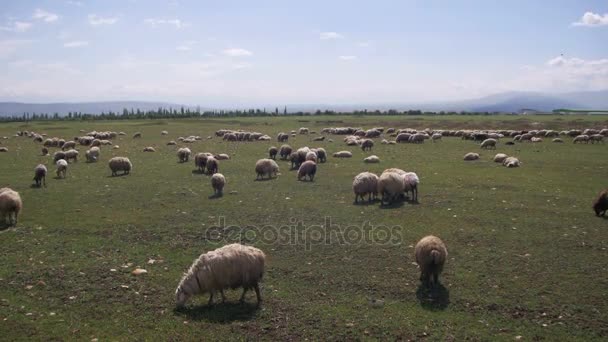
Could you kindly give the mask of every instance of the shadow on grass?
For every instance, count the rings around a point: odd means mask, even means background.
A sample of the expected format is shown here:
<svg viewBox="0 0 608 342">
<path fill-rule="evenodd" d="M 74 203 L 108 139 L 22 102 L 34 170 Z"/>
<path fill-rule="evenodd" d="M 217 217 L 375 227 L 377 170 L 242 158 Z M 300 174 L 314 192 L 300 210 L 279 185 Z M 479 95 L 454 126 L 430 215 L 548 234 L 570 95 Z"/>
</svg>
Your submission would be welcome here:
<svg viewBox="0 0 608 342">
<path fill-rule="evenodd" d="M 368 200 L 363 200 L 356 202 L 358 201 L 353 201 L 353 205 L 366 206 L 372 205 L 376 205 L 379 201 L 380 202 L 378 199 L 374 199 L 370 201 Z"/>
<path fill-rule="evenodd" d="M 5 222 L 1 222 L 3 223 L 0 223 L 0 231 L 4 231 L 9 229 L 11 226 L 11 225 Z"/>
<path fill-rule="evenodd" d="M 32 184 L 31 183 L 30 188 L 35 189 L 39 189 L 44 187 L 41 185 Z"/>
<path fill-rule="evenodd" d="M 128 173 L 123 173 L 121 174 L 111 175 L 106 178 L 111 178 L 120 177 L 127 176 L 130 174 Z"/>
<path fill-rule="evenodd" d="M 223 197 L 223 193 L 216 193 L 207 197 L 209 198 L 207 199 L 217 199 Z"/>
<path fill-rule="evenodd" d="M 262 178 L 257 178 L 253 181 L 260 182 L 270 181 L 272 180 L 278 177 L 276 177 L 275 175 L 275 177 L 265 178 L 266 177 Z"/>
<path fill-rule="evenodd" d="M 216 304 L 212 306 L 205 305 L 175 309 L 174 310 L 175 315 L 181 315 L 195 321 L 205 321 L 217 323 L 228 323 L 236 321 L 246 321 L 255 317 L 259 308 L 256 304 L 246 303 L 227 303 Z"/>
<path fill-rule="evenodd" d="M 445 310 L 450 303 L 449 294 L 449 290 L 440 283 L 436 286 L 431 288 L 426 287 L 421 283 L 418 288 L 416 292 L 416 296 L 421 306 L 425 309 L 433 311 L 441 310 Z"/>
<path fill-rule="evenodd" d="M 193 174 L 206 175 L 205 171 L 200 170 L 196 169 L 194 171 L 193 169 L 191 173 Z"/>
<path fill-rule="evenodd" d="M 383 209 L 394 209 L 403 207 L 403 206 L 405 203 L 405 201 L 399 200 L 400 201 L 395 201 L 389 204 L 386 204 L 381 201 L 380 202 L 380 208 Z"/>
</svg>

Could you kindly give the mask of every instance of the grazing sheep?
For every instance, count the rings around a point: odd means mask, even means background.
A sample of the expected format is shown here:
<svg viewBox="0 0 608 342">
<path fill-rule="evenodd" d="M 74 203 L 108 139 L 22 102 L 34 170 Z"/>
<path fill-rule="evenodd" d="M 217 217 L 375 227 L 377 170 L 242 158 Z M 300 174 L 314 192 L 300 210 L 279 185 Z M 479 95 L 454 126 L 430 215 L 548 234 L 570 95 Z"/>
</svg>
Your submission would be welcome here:
<svg viewBox="0 0 608 342">
<path fill-rule="evenodd" d="M 209 156 L 206 162 L 207 174 L 212 175 L 218 172 L 219 170 L 219 164 L 218 160 L 213 157 L 214 156 Z"/>
<path fill-rule="evenodd" d="M 21 198 L 19 193 L 9 188 L 0 188 L 0 217 L 4 223 L 10 226 L 16 226 L 18 221 L 18 217 L 21 210 L 23 206 Z"/>
<path fill-rule="evenodd" d="M 76 141 L 66 141 L 61 148 L 63 151 L 71 149 L 74 149 L 76 146 Z"/>
<path fill-rule="evenodd" d="M 201 173 L 204 173 L 208 157 L 212 156 L 212 154 L 203 152 L 196 154 L 194 160 L 195 165 Z"/>
<path fill-rule="evenodd" d="M 224 153 L 220 154 L 214 155 L 214 158 L 218 160 L 229 160 L 230 158 L 231 157 L 227 154 Z"/>
<path fill-rule="evenodd" d="M 65 152 L 65 158 L 61 158 L 69 162 L 71 160 L 73 160 L 75 162 L 77 162 L 79 153 L 77 150 L 73 149 L 72 149 Z"/>
<path fill-rule="evenodd" d="M 355 203 L 358 203 L 359 196 L 363 202 L 365 195 L 368 195 L 368 201 L 371 202 L 372 200 L 377 198 L 378 192 L 378 181 L 379 177 L 375 174 L 368 172 L 363 172 L 354 177 L 352 186 L 355 197 Z"/>
<path fill-rule="evenodd" d="M 317 158 L 320 163 L 322 163 L 326 162 L 327 157 L 327 153 L 325 149 L 323 148 L 317 148 L 313 151 L 317 154 Z"/>
<path fill-rule="evenodd" d="M 115 145 L 111 148 L 114 149 L 118 149 L 121 147 L 119 145 Z"/>
<path fill-rule="evenodd" d="M 297 176 L 297 180 L 299 181 L 303 179 L 304 179 L 305 181 L 307 176 L 311 182 L 315 180 L 314 179 L 316 172 L 317 168 L 317 164 L 313 161 L 312 160 L 308 160 L 303 163 L 300 166 L 298 170 Z"/>
<path fill-rule="evenodd" d="M 604 136 L 600 134 L 594 134 L 589 136 L 589 141 L 593 143 L 597 142 L 604 143 L 604 139 L 603 141 Z"/>
<path fill-rule="evenodd" d="M 66 159 L 66 155 L 65 152 L 61 151 L 58 151 L 54 153 L 53 157 L 53 161 L 55 164 L 58 160 L 62 159 Z"/>
<path fill-rule="evenodd" d="M 223 189 L 226 183 L 226 179 L 223 175 L 219 173 L 216 173 L 212 175 L 211 180 L 211 184 L 215 195 L 221 195 L 223 191 Z"/>
<path fill-rule="evenodd" d="M 582 143 L 583 142 L 587 144 L 589 141 L 589 136 L 587 135 L 578 135 L 573 139 L 573 143 L 576 144 L 578 141 L 578 143 Z"/>
<path fill-rule="evenodd" d="M 305 161 L 314 161 L 316 164 L 317 160 L 317 156 L 316 152 L 315 152 L 311 150 L 311 151 L 306 154 Z"/>
<path fill-rule="evenodd" d="M 543 141 L 543 139 L 539 137 L 533 137 L 529 140 L 533 143 L 538 143 Z"/>
<path fill-rule="evenodd" d="M 164 135 L 162 136 L 167 135 L 168 135 L 168 131 L 164 130 L 162 132 L 161 130 L 161 135 Z"/>
<path fill-rule="evenodd" d="M 352 153 L 348 151 L 340 151 L 333 154 L 333 157 L 338 158 L 350 158 L 352 157 Z"/>
<path fill-rule="evenodd" d="M 404 191 L 406 194 L 411 191 L 412 195 L 411 198 L 414 202 L 418 202 L 418 185 L 420 182 L 419 178 L 416 173 L 412 172 L 408 172 L 403 175 L 404 186 Z"/>
<path fill-rule="evenodd" d="M 325 136 L 319 136 L 321 137 L 317 137 L 313 138 L 313 141 L 323 141 L 325 140 Z"/>
<path fill-rule="evenodd" d="M 438 133 L 436 133 L 432 135 L 431 138 L 433 142 L 440 141 L 442 138 L 442 134 Z"/>
<path fill-rule="evenodd" d="M 363 151 L 371 151 L 374 144 L 373 140 L 369 139 L 365 139 L 361 141 L 361 147 Z"/>
<path fill-rule="evenodd" d="M 243 287 L 243 292 L 239 301 L 244 302 L 246 293 L 251 288 L 255 289 L 258 306 L 262 300 L 258 283 L 262 280 L 266 255 L 260 249 L 235 243 L 220 248 L 201 255 L 195 260 L 190 268 L 181 280 L 176 290 L 176 304 L 178 308 L 184 307 L 187 301 L 196 294 L 210 293 L 208 305 L 212 305 L 215 292 L 219 291 L 225 302 L 224 289 Z"/>
<path fill-rule="evenodd" d="M 552 142 L 557 143 L 562 143 L 564 142 L 563 139 L 559 138 L 554 138 L 552 141 Z"/>
<path fill-rule="evenodd" d="M 379 178 L 378 183 L 378 193 L 381 197 L 381 206 L 386 202 L 390 204 L 400 196 L 404 191 L 404 185 L 403 176 L 396 172 L 383 172 Z"/>
<path fill-rule="evenodd" d="M 282 132 L 278 134 L 277 139 L 278 142 L 287 142 L 289 137 L 289 135 L 285 133 Z"/>
<path fill-rule="evenodd" d="M 279 150 L 279 155 L 281 159 L 285 160 L 289 157 L 292 152 L 292 148 L 288 145 L 282 145 Z"/>
<path fill-rule="evenodd" d="M 189 148 L 185 147 L 183 148 L 178 149 L 177 154 L 180 164 L 181 163 L 189 162 L 188 161 L 191 154 L 191 150 Z"/>
<path fill-rule="evenodd" d="M 274 146 L 271 146 L 268 151 L 269 154 L 269 158 L 275 160 L 278 153 L 278 148 Z"/>
<path fill-rule="evenodd" d="M 298 133 L 302 135 L 306 135 L 309 134 L 309 129 L 304 127 L 303 127 L 299 128 L 299 129 Z"/>
<path fill-rule="evenodd" d="M 364 162 L 367 163 L 379 163 L 380 161 L 379 157 L 375 156 L 377 155 L 374 155 L 364 158 Z"/>
<path fill-rule="evenodd" d="M 493 159 L 494 162 L 501 163 L 509 156 L 503 153 L 499 153 L 495 155 Z"/>
<path fill-rule="evenodd" d="M 146 146 L 143 150 L 143 152 L 155 152 L 157 151 L 153 148 L 155 147 L 149 146 L 147 148 Z"/>
<path fill-rule="evenodd" d="M 478 160 L 480 157 L 478 153 L 477 153 L 469 152 L 471 153 L 467 153 L 464 157 L 464 160 L 467 161 L 471 161 Z"/>
<path fill-rule="evenodd" d="M 508 157 L 503 161 L 503 165 L 506 167 L 510 168 L 519 167 L 521 164 L 519 160 L 515 157 Z"/>
<path fill-rule="evenodd" d="M 260 179 L 260 178 L 264 179 L 265 176 L 268 175 L 268 179 L 271 179 L 272 177 L 277 175 L 279 171 L 279 167 L 277 163 L 272 159 L 261 159 L 256 162 L 255 169 L 256 175 L 256 179 Z"/>
<path fill-rule="evenodd" d="M 57 169 L 56 170 L 56 176 L 59 178 L 65 178 L 66 176 L 68 164 L 66 160 L 62 159 L 61 159 L 56 162 Z"/>
<path fill-rule="evenodd" d="M 173 146 L 178 144 L 174 141 L 169 141 L 167 144 L 167 146 Z"/>
<path fill-rule="evenodd" d="M 43 184 L 46 188 L 46 184 L 45 179 L 46 178 L 47 170 L 46 166 L 42 164 L 38 164 L 34 170 L 35 175 L 33 179 L 34 180 L 37 187 L 39 187 Z"/>
<path fill-rule="evenodd" d="M 95 162 L 99 159 L 100 151 L 99 147 L 94 146 L 85 152 L 85 155 L 86 161 L 90 163 Z"/>
<path fill-rule="evenodd" d="M 427 288 L 432 284 L 435 288 L 439 283 L 439 276 L 442 271 L 448 255 L 447 248 L 441 239 L 435 236 L 430 235 L 421 239 L 415 246 L 415 258 L 420 268 L 421 274 L 420 279 Z"/>
<path fill-rule="evenodd" d="M 604 216 L 606 212 L 608 209 L 608 189 L 601 191 L 596 199 L 593 204 L 593 208 L 596 214 L 596 216 Z"/>
<path fill-rule="evenodd" d="M 128 158 L 124 157 L 114 157 L 109 160 L 109 166 L 112 172 L 112 176 L 116 176 L 118 175 L 118 171 L 122 171 L 124 175 L 128 175 L 132 169 L 132 164 Z"/>
<path fill-rule="evenodd" d="M 41 151 L 42 155 L 42 156 L 46 156 L 49 155 L 49 150 L 45 147 L 43 147 Z"/>
<path fill-rule="evenodd" d="M 0 152 L 8 152 L 9 151 L 7 147 L 0 147 Z"/>
<path fill-rule="evenodd" d="M 138 132 L 136 132 L 135 134 L 134 132 L 133 138 L 140 138 L 142 137 L 142 133 Z"/>
<path fill-rule="evenodd" d="M 480 146 L 483 149 L 496 149 L 496 146 L 497 140 L 490 138 L 486 139 L 480 144 Z"/>
</svg>

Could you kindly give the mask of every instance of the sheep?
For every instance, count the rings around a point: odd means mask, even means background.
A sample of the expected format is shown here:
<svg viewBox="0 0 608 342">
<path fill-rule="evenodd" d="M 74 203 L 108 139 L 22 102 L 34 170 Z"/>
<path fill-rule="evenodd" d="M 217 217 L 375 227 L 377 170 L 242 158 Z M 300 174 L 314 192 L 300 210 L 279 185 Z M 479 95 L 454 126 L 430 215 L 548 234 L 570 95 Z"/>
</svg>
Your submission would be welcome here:
<svg viewBox="0 0 608 342">
<path fill-rule="evenodd" d="M 325 149 L 323 148 L 316 148 L 314 151 L 316 152 L 318 161 L 321 163 L 327 162 L 326 161 L 327 157 L 327 153 Z"/>
<path fill-rule="evenodd" d="M 442 137 L 442 134 L 438 133 L 436 133 L 432 135 L 431 138 L 433 142 L 440 141 L 441 141 Z"/>
<path fill-rule="evenodd" d="M 279 171 L 279 167 L 277 163 L 272 159 L 261 159 L 256 162 L 255 169 L 256 175 L 256 179 L 264 178 L 267 174 L 269 180 L 274 176 L 276 176 Z"/>
<path fill-rule="evenodd" d="M 378 193 L 381 197 L 381 206 L 387 201 L 389 205 L 400 196 L 404 191 L 404 185 L 403 176 L 396 172 L 383 172 L 379 178 L 378 183 Z"/>
<path fill-rule="evenodd" d="M 499 153 L 495 155 L 493 159 L 494 162 L 501 163 L 509 156 L 503 153 Z"/>
<path fill-rule="evenodd" d="M 221 195 L 223 191 L 223 189 L 226 183 L 226 179 L 223 175 L 219 173 L 216 173 L 212 175 L 211 180 L 211 184 L 214 191 L 214 195 Z"/>
<path fill-rule="evenodd" d="M 484 149 L 496 149 L 496 145 L 497 141 L 496 139 L 489 138 L 484 140 L 483 141 L 480 145 L 481 148 Z"/>
<path fill-rule="evenodd" d="M 594 134 L 589 136 L 589 141 L 593 143 L 597 142 L 604 143 L 604 139 L 603 141 L 604 136 L 600 134 Z"/>
<path fill-rule="evenodd" d="M 292 148 L 288 145 L 284 144 L 286 145 L 282 145 L 279 150 L 279 155 L 282 160 L 286 160 L 288 158 L 292 151 Z"/>
<path fill-rule="evenodd" d="M 132 164 L 128 158 L 124 157 L 114 157 L 109 160 L 109 166 L 112 172 L 112 176 L 116 176 L 118 175 L 118 171 L 122 171 L 124 175 L 128 175 L 132 169 L 133 168 Z"/>
<path fill-rule="evenodd" d="M 313 141 L 323 141 L 325 140 L 325 136 L 321 136 L 313 138 Z"/>
<path fill-rule="evenodd" d="M 306 135 L 309 134 L 309 129 L 304 127 L 303 127 L 299 128 L 299 129 L 298 133 L 302 135 Z"/>
<path fill-rule="evenodd" d="M 406 193 L 411 192 L 412 194 L 411 198 L 414 202 L 418 202 L 418 184 L 420 183 L 419 178 L 417 174 L 413 172 L 408 172 L 403 175 L 404 187 L 404 192 Z"/>
<path fill-rule="evenodd" d="M 313 161 L 312 160 L 308 160 L 303 163 L 300 166 L 297 173 L 297 180 L 299 181 L 303 179 L 304 179 L 305 181 L 307 176 L 311 182 L 315 180 L 314 179 L 316 172 L 317 168 L 317 164 Z"/>
<path fill-rule="evenodd" d="M 229 160 L 230 158 L 231 157 L 227 154 L 223 153 L 219 154 L 214 155 L 214 158 L 218 160 Z"/>
<path fill-rule="evenodd" d="M 136 132 L 135 134 L 134 132 L 133 138 L 140 138 L 142 137 L 142 133 L 138 132 Z"/>
<path fill-rule="evenodd" d="M 79 153 L 77 150 L 73 149 L 72 149 L 65 152 L 65 158 L 61 158 L 69 162 L 71 160 L 73 160 L 75 162 L 77 162 L 78 157 Z"/>
<path fill-rule="evenodd" d="M 385 145 L 389 143 L 388 142 L 386 139 L 382 139 L 381 142 L 381 144 Z"/>
<path fill-rule="evenodd" d="M 21 210 L 23 206 L 21 198 L 19 193 L 9 188 L 0 188 L 0 216 L 5 225 L 12 226 L 16 226 L 18 221 L 18 217 Z"/>
<path fill-rule="evenodd" d="M 8 152 L 9 151 L 7 147 L 0 147 L 0 152 Z"/>
<path fill-rule="evenodd" d="M 35 174 L 33 180 L 34 180 L 37 187 L 39 187 L 43 184 L 46 188 L 46 182 L 45 182 L 47 171 L 46 165 L 40 164 L 35 167 L 34 172 Z"/>
<path fill-rule="evenodd" d="M 311 150 L 311 151 L 306 154 L 305 161 L 312 161 L 316 163 L 317 161 L 317 156 L 316 152 L 315 152 Z"/>
<path fill-rule="evenodd" d="M 42 156 L 46 156 L 49 155 L 49 150 L 45 147 L 43 147 L 41 151 L 42 155 Z"/>
<path fill-rule="evenodd" d="M 157 151 L 153 148 L 155 147 L 149 146 L 147 148 L 146 146 L 143 150 L 143 152 L 155 152 Z"/>
<path fill-rule="evenodd" d="M 507 157 L 503 162 L 503 166 L 510 168 L 518 167 L 522 164 L 521 163 L 516 157 Z"/>
<path fill-rule="evenodd" d="M 63 151 L 71 149 L 74 149 L 76 146 L 76 141 L 66 141 L 61 148 Z"/>
<path fill-rule="evenodd" d="M 206 160 L 207 162 L 208 157 L 212 156 L 212 154 L 203 152 L 199 153 L 197 153 L 194 158 L 194 161 L 195 165 L 201 173 L 204 173 L 206 165 Z"/>
<path fill-rule="evenodd" d="M 185 147 L 183 148 L 178 149 L 177 154 L 180 164 L 181 163 L 189 162 L 188 161 L 191 154 L 191 150 L 189 148 Z"/>
<path fill-rule="evenodd" d="M 355 197 L 355 203 L 358 203 L 359 196 L 363 202 L 365 195 L 368 195 L 368 202 L 371 202 L 372 200 L 377 198 L 378 192 L 378 181 L 379 177 L 375 174 L 368 172 L 363 172 L 354 177 L 352 186 Z"/>
<path fill-rule="evenodd" d="M 530 141 L 533 143 L 538 143 L 543 141 L 543 139 L 539 137 L 532 137 Z"/>
<path fill-rule="evenodd" d="M 361 141 L 361 147 L 363 151 L 371 151 L 374 144 L 373 140 L 369 139 L 365 139 Z"/>
<path fill-rule="evenodd" d="M 467 161 L 471 161 L 478 160 L 480 157 L 478 153 L 475 153 L 471 152 L 466 154 L 465 153 L 464 160 Z"/>
<path fill-rule="evenodd" d="M 289 137 L 289 135 L 285 133 L 282 132 L 278 134 L 277 139 L 278 142 L 287 142 Z"/>
<path fill-rule="evenodd" d="M 91 146 L 96 147 L 102 146 L 101 145 L 101 140 L 97 139 L 95 139 L 91 142 Z"/>
<path fill-rule="evenodd" d="M 269 158 L 275 160 L 278 153 L 278 148 L 274 146 L 272 146 L 268 149 L 269 157 Z"/>
<path fill-rule="evenodd" d="M 364 162 L 367 163 L 379 163 L 380 161 L 379 157 L 378 157 L 375 155 L 371 155 L 371 156 L 364 158 Z"/>
<path fill-rule="evenodd" d="M 53 161 L 55 164 L 58 160 L 62 159 L 66 159 L 66 157 L 65 152 L 61 151 L 58 151 L 54 153 L 53 157 Z"/>
<path fill-rule="evenodd" d="M 564 142 L 563 139 L 559 138 L 555 138 L 551 141 L 554 143 L 562 143 Z"/>
<path fill-rule="evenodd" d="M 66 160 L 62 159 L 61 159 L 56 162 L 57 169 L 56 170 L 56 174 L 57 178 L 65 178 L 66 176 L 68 164 Z"/>
<path fill-rule="evenodd" d="M 587 135 L 578 135 L 573 139 L 573 143 L 576 144 L 577 142 L 579 143 L 583 142 L 587 144 L 589 141 L 589 136 Z"/>
<path fill-rule="evenodd" d="M 167 135 L 169 134 L 168 131 L 164 130 L 162 132 L 161 130 L 161 135 L 164 135 L 162 136 Z"/>
<path fill-rule="evenodd" d="M 219 164 L 218 160 L 213 157 L 214 156 L 209 156 L 206 161 L 207 174 L 212 175 L 218 172 L 219 170 Z"/>
<path fill-rule="evenodd" d="M 410 137 L 408 141 L 411 143 L 418 143 L 416 144 L 424 143 L 424 141 L 428 136 L 425 134 L 419 133 L 417 133 L 411 136 Z"/>
<path fill-rule="evenodd" d="M 595 200 L 593 204 L 593 208 L 596 214 L 596 216 L 604 216 L 606 212 L 608 209 L 608 189 L 601 191 L 598 196 Z"/>
<path fill-rule="evenodd" d="M 100 150 L 99 147 L 94 146 L 85 152 L 85 155 L 86 161 L 90 163 L 95 162 L 98 160 L 100 154 Z"/>
<path fill-rule="evenodd" d="M 259 284 L 263 277 L 266 256 L 259 248 L 234 243 L 200 255 L 180 281 L 175 293 L 176 297 L 176 306 L 182 309 L 191 297 L 197 294 L 211 293 L 207 305 L 213 305 L 213 298 L 216 291 L 220 292 L 223 303 L 225 300 L 224 289 L 234 289 L 242 287 L 243 291 L 239 302 L 244 303 L 246 292 L 253 287 L 256 293 L 258 307 L 262 300 L 260 293 Z"/>
<path fill-rule="evenodd" d="M 121 147 L 119 145 L 115 145 L 111 148 L 114 149 L 118 149 Z"/>
<path fill-rule="evenodd" d="M 415 246 L 415 255 L 416 261 L 420 268 L 421 273 L 420 278 L 424 285 L 428 287 L 432 284 L 435 288 L 439 283 L 439 276 L 441 273 L 448 256 L 448 251 L 443 241 L 439 238 L 435 236 L 430 235 L 421 239 Z"/>
<path fill-rule="evenodd" d="M 178 144 L 174 141 L 170 141 L 165 145 L 170 146 L 174 146 Z"/>
<path fill-rule="evenodd" d="M 350 158 L 352 157 L 352 153 L 348 151 L 340 151 L 333 154 L 333 157 L 338 158 Z"/>
</svg>

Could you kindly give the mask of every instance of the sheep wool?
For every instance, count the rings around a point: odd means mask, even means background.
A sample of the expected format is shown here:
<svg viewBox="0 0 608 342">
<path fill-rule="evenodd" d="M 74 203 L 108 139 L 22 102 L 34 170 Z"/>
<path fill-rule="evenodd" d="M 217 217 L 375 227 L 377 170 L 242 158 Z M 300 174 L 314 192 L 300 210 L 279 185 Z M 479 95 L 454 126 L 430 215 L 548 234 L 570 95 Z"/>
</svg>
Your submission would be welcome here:
<svg viewBox="0 0 608 342">
<path fill-rule="evenodd" d="M 218 195 L 222 195 L 223 189 L 226 183 L 226 179 L 223 175 L 219 173 L 216 173 L 212 175 L 211 180 L 211 184 L 214 191 L 214 194 Z"/>
<path fill-rule="evenodd" d="M 256 179 L 264 179 L 266 175 L 270 179 L 278 174 L 279 170 L 279 166 L 274 160 L 270 159 L 261 159 L 256 162 L 255 169 L 256 175 Z"/>
<path fill-rule="evenodd" d="M 311 182 L 315 180 L 314 179 L 317 169 L 317 165 L 314 161 L 310 160 L 308 160 L 301 164 L 298 170 L 297 176 L 297 180 L 299 181 L 303 179 L 306 180 L 307 176 Z"/>
<path fill-rule="evenodd" d="M 464 157 L 464 160 L 467 161 L 471 161 L 478 160 L 480 157 L 478 153 L 477 153 L 469 152 L 471 153 L 467 153 Z"/>
<path fill-rule="evenodd" d="M 403 175 L 396 172 L 383 172 L 379 178 L 378 183 L 378 193 L 381 197 L 381 203 L 383 206 L 385 202 L 389 204 L 393 203 L 404 191 L 404 186 Z"/>
<path fill-rule="evenodd" d="M 606 212 L 608 209 L 608 189 L 606 189 L 601 192 L 595 200 L 593 204 L 593 208 L 596 214 L 596 216 L 604 216 Z"/>
<path fill-rule="evenodd" d="M 21 210 L 23 206 L 21 198 L 18 192 L 15 191 L 10 188 L 0 188 L 0 218 L 3 222 L 9 226 L 16 226 L 18 221 L 18 217 Z"/>
<path fill-rule="evenodd" d="M 352 153 L 348 151 L 340 151 L 333 154 L 333 157 L 338 158 L 350 158 L 352 157 Z"/>
<path fill-rule="evenodd" d="M 56 174 L 58 178 L 65 178 L 67 172 L 68 164 L 64 159 L 61 159 L 56 162 L 57 169 L 56 170 Z"/>
<path fill-rule="evenodd" d="M 376 174 L 368 172 L 363 172 L 354 177 L 352 186 L 355 197 L 355 203 L 359 203 L 358 202 L 359 197 L 363 201 L 365 195 L 369 195 L 368 200 L 370 202 L 377 197 L 378 191 L 378 180 L 379 178 Z"/>
<path fill-rule="evenodd" d="M 380 161 L 379 157 L 375 156 L 377 155 L 374 155 L 364 158 L 364 162 L 367 163 L 379 163 Z"/>
<path fill-rule="evenodd" d="M 46 188 L 46 182 L 45 182 L 47 171 L 46 165 L 40 164 L 35 167 L 34 172 L 35 174 L 33 180 L 34 180 L 37 187 L 39 187 L 43 184 Z"/>
<path fill-rule="evenodd" d="M 431 281 L 434 286 L 439 285 L 439 276 L 442 271 L 448 255 L 447 249 L 443 241 L 439 238 L 435 236 L 430 235 L 421 239 L 415 246 L 415 257 L 421 272 L 420 280 L 427 286 L 431 285 Z"/>
<path fill-rule="evenodd" d="M 494 162 L 501 163 L 508 157 L 506 154 L 503 153 L 499 153 L 495 155 L 493 159 Z"/>
<path fill-rule="evenodd" d="M 225 302 L 224 289 L 234 289 L 242 287 L 243 292 L 239 301 L 244 302 L 246 293 L 249 289 L 255 289 L 258 306 L 262 300 L 259 287 L 259 283 L 263 277 L 266 257 L 263 251 L 257 248 L 234 243 L 200 255 L 193 263 L 178 285 L 175 294 L 177 307 L 183 307 L 190 298 L 198 294 L 210 293 L 208 304 L 212 305 L 215 292 L 219 291 Z"/>
<path fill-rule="evenodd" d="M 133 168 L 132 164 L 128 158 L 124 157 L 114 157 L 109 160 L 109 166 L 112 172 L 112 176 L 117 176 L 119 171 L 123 171 L 123 175 L 128 175 L 132 169 Z"/>
<path fill-rule="evenodd" d="M 188 161 L 191 154 L 191 150 L 189 148 L 185 147 L 183 148 L 178 149 L 177 154 L 180 164 L 181 163 L 189 162 Z"/>
</svg>

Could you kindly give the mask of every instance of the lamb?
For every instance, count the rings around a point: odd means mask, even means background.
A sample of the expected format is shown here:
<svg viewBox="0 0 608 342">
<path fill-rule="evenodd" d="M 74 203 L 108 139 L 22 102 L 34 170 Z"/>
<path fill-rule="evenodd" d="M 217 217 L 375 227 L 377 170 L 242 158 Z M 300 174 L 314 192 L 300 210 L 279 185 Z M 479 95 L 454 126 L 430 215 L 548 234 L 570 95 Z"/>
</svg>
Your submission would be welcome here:
<svg viewBox="0 0 608 342">
<path fill-rule="evenodd" d="M 403 176 L 396 172 L 383 172 L 379 178 L 378 183 L 378 192 L 381 197 L 381 206 L 387 201 L 389 205 L 400 196 L 404 191 L 404 185 Z"/>
<path fill-rule="evenodd" d="M 303 178 L 305 181 L 307 176 L 311 182 L 315 180 L 314 179 L 316 172 L 317 168 L 317 164 L 313 161 L 312 160 L 308 160 L 301 164 L 301 165 L 298 170 L 297 177 L 298 181 L 302 180 Z"/>
<path fill-rule="evenodd" d="M 281 159 L 285 160 L 288 158 L 292 151 L 292 148 L 288 145 L 282 145 L 279 150 L 279 154 Z"/>
<path fill-rule="evenodd" d="M 368 201 L 371 202 L 372 200 L 377 198 L 378 192 L 378 181 L 379 177 L 375 174 L 368 172 L 363 172 L 354 177 L 352 186 L 355 197 L 355 203 L 358 203 L 359 196 L 363 202 L 365 195 L 368 195 Z"/>
<path fill-rule="evenodd" d="M 190 268 L 181 280 L 176 290 L 176 306 L 181 309 L 191 297 L 197 294 L 210 293 L 208 305 L 213 305 L 213 298 L 216 291 L 220 292 L 223 303 L 225 300 L 224 289 L 243 287 L 243 292 L 239 301 L 244 302 L 246 293 L 251 288 L 255 289 L 258 306 L 262 300 L 260 293 L 259 284 L 263 277 L 265 260 L 266 256 L 260 249 L 235 243 L 220 248 L 201 255 L 195 260 Z"/>
<path fill-rule="evenodd" d="M 0 217 L 4 223 L 9 226 L 16 226 L 18 221 L 18 217 L 21 210 L 23 206 L 21 198 L 19 193 L 9 188 L 0 188 Z"/>
<path fill-rule="evenodd" d="M 416 173 L 412 172 L 408 172 L 403 175 L 404 186 L 404 192 L 406 193 L 411 192 L 412 194 L 411 198 L 414 202 L 418 202 L 418 184 L 420 183 L 419 178 Z"/>
<path fill-rule="evenodd" d="M 85 152 L 86 161 L 90 163 L 95 162 L 99 159 L 100 151 L 99 147 L 93 146 L 95 147 L 93 147 Z"/>
<path fill-rule="evenodd" d="M 348 151 L 340 151 L 333 154 L 333 157 L 338 158 L 350 158 L 352 157 L 352 153 Z"/>
<path fill-rule="evenodd" d="M 278 148 L 274 146 L 271 146 L 268 151 L 269 154 L 269 158 L 275 160 L 278 153 Z"/>
<path fill-rule="evenodd" d="M 56 162 L 57 169 L 56 172 L 57 178 L 65 178 L 66 176 L 68 164 L 66 160 L 62 159 L 61 159 Z"/>
<path fill-rule="evenodd" d="M 185 147 L 183 148 L 178 149 L 177 154 L 180 164 L 181 163 L 189 162 L 188 161 L 191 154 L 191 150 L 189 148 Z"/>
<path fill-rule="evenodd" d="M 214 195 L 216 195 L 221 196 L 224 187 L 226 183 L 226 179 L 223 175 L 219 173 L 215 173 L 211 178 L 211 183 L 212 187 L 214 190 Z"/>
<path fill-rule="evenodd" d="M 520 162 L 516 157 L 507 157 L 503 162 L 503 166 L 510 168 L 515 167 L 519 167 L 521 163 Z"/>
<path fill-rule="evenodd" d="M 377 155 L 374 155 L 364 158 L 364 162 L 367 163 L 379 163 L 380 161 L 379 157 L 375 156 Z"/>
<path fill-rule="evenodd" d="M 361 141 L 361 147 L 363 151 L 371 151 L 374 144 L 373 140 L 369 139 L 365 139 Z"/>
<path fill-rule="evenodd" d="M 207 174 L 212 175 L 218 172 L 219 170 L 219 164 L 218 160 L 211 156 L 209 156 L 206 161 Z"/>
<path fill-rule="evenodd" d="M 132 169 L 133 168 L 132 164 L 128 158 L 124 157 L 114 157 L 109 160 L 109 166 L 112 172 L 112 176 L 116 176 L 118 175 L 118 171 L 122 171 L 124 175 L 128 175 Z"/>
<path fill-rule="evenodd" d="M 264 178 L 267 174 L 269 180 L 274 176 L 276 176 L 279 171 L 279 166 L 274 160 L 270 159 L 261 159 L 256 162 L 255 169 L 257 175 L 256 179 Z"/>
<path fill-rule="evenodd" d="M 485 139 L 480 145 L 481 148 L 484 149 L 496 149 L 496 145 L 497 141 L 496 139 L 488 138 L 489 139 Z"/>
<path fill-rule="evenodd" d="M 494 162 L 501 163 L 509 156 L 503 153 L 499 153 L 495 155 L 493 159 Z"/>
<path fill-rule="evenodd" d="M 45 165 L 42 164 L 38 164 L 34 170 L 35 175 L 34 176 L 33 180 L 35 181 L 37 187 L 40 187 L 42 183 L 46 188 L 46 184 L 45 180 L 47 172 L 47 169 Z"/>
<path fill-rule="evenodd" d="M 147 148 L 146 146 L 143 150 L 143 152 L 155 152 L 157 151 L 153 148 L 155 147 L 149 146 Z"/>
<path fill-rule="evenodd" d="M 478 160 L 480 157 L 478 153 L 477 153 L 469 152 L 471 153 L 467 153 L 464 157 L 464 160 L 467 161 L 471 161 Z"/>
<path fill-rule="evenodd" d="M 447 248 L 441 239 L 435 236 L 430 235 L 421 239 L 415 246 L 415 258 L 420 268 L 421 274 L 420 279 L 427 288 L 432 284 L 436 287 L 439 283 L 439 276 L 442 271 L 448 255 Z"/>
<path fill-rule="evenodd" d="M 596 214 L 596 216 L 604 216 L 606 212 L 608 209 L 608 189 L 601 191 L 596 199 L 593 204 L 593 208 Z"/>
</svg>

